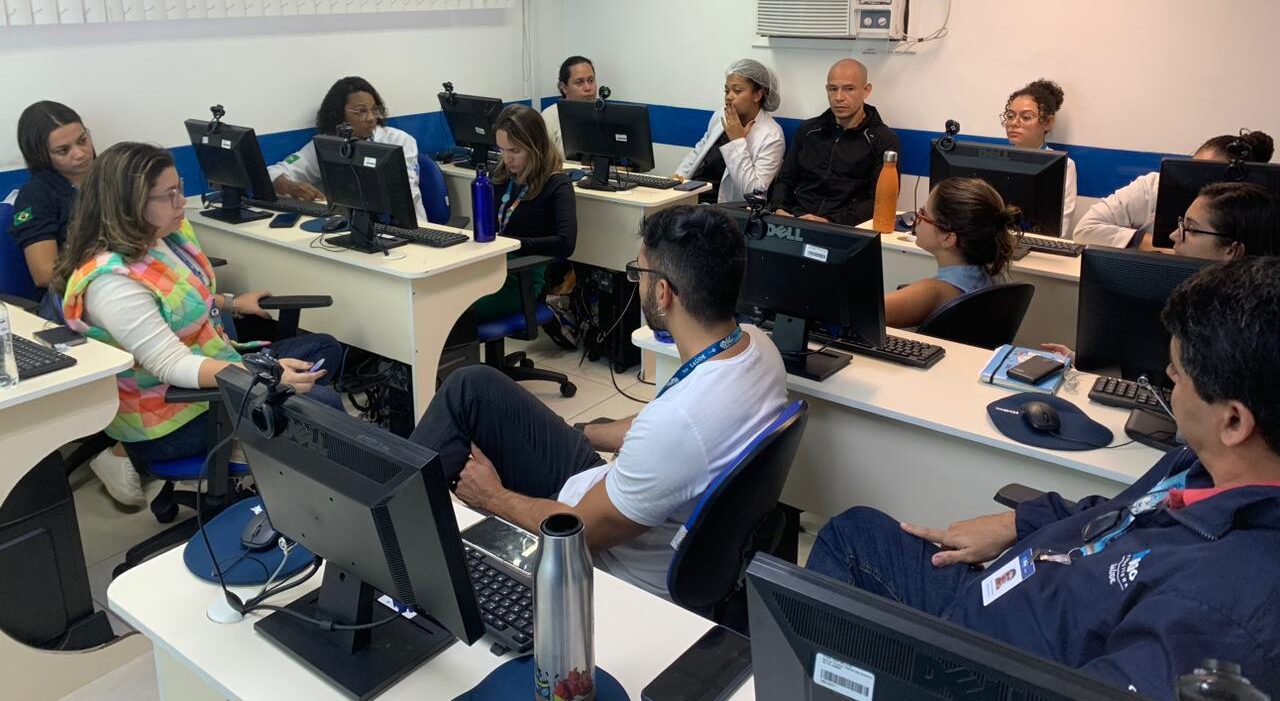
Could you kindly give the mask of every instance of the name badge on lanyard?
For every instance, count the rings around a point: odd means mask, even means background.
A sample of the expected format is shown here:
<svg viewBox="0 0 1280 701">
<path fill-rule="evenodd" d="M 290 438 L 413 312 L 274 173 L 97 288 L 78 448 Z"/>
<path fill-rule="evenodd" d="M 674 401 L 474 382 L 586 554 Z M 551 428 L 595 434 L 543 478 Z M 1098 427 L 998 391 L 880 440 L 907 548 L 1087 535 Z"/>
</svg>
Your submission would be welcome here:
<svg viewBox="0 0 1280 701">
<path fill-rule="evenodd" d="M 655 398 L 660 398 L 663 394 L 690 374 L 700 365 L 736 344 L 741 338 L 743 334 L 742 328 L 738 326 L 728 335 L 705 349 L 683 364 L 661 389 Z"/>
</svg>

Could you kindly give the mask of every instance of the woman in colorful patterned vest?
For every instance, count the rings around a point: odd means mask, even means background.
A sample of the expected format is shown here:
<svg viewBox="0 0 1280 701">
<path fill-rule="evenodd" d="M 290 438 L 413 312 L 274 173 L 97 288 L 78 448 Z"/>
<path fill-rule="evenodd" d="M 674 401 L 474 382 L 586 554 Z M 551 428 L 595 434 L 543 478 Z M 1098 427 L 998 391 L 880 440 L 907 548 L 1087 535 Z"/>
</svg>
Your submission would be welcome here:
<svg viewBox="0 0 1280 701">
<path fill-rule="evenodd" d="M 267 317 L 258 301 L 271 293 L 262 290 L 234 296 L 218 294 L 213 271 L 184 215 L 183 185 L 168 150 L 145 144 L 123 142 L 103 151 L 81 187 L 65 245 L 54 271 L 54 283 L 63 294 L 66 324 L 81 333 L 131 352 L 136 364 L 118 375 L 119 411 L 105 432 L 125 444 L 122 459 L 141 464 L 202 454 L 207 450 L 206 431 L 210 418 L 207 403 L 170 404 L 163 401 L 168 385 L 189 388 L 215 388 L 215 375 L 230 364 L 240 365 L 240 351 L 263 345 L 234 343 L 224 328 L 223 316 L 249 314 Z M 275 343 L 272 350 L 284 368 L 284 382 L 340 410 L 340 397 L 329 387 L 313 387 L 341 364 L 341 346 L 327 334 L 307 334 Z M 323 357 L 324 369 L 308 373 L 308 369 Z"/>
</svg>

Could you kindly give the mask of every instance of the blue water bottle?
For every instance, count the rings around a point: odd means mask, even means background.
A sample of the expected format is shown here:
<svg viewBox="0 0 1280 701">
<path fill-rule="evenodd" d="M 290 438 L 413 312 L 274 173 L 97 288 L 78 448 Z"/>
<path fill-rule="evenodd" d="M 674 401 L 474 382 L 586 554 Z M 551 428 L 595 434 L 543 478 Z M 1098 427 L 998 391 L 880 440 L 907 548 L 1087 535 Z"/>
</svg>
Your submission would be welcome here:
<svg viewBox="0 0 1280 701">
<path fill-rule="evenodd" d="M 494 190 L 491 182 L 483 167 L 477 169 L 476 176 L 471 186 L 472 192 L 472 214 L 474 241 L 484 243 L 495 241 L 497 227 Z"/>
</svg>

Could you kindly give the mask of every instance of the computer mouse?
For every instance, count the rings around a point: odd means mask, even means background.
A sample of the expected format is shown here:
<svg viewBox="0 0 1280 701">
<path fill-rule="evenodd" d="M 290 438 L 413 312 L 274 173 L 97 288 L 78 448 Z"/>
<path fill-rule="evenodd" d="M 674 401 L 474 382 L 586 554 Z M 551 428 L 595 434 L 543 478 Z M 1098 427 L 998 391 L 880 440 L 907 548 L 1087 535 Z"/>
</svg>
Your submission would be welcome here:
<svg viewBox="0 0 1280 701">
<path fill-rule="evenodd" d="M 322 232 L 326 233 L 330 233 L 347 229 L 349 225 L 348 219 L 340 215 L 336 215 L 328 218 L 322 227 Z"/>
<path fill-rule="evenodd" d="M 566 171 L 566 173 L 570 178 L 571 182 L 575 183 L 583 179 L 587 174 L 585 170 L 575 168 Z"/>
<path fill-rule="evenodd" d="M 1054 433 L 1061 428 L 1061 420 L 1058 411 L 1052 405 L 1042 401 L 1032 400 L 1021 404 L 1020 412 L 1025 420 L 1032 428 L 1043 432 Z"/>
<path fill-rule="evenodd" d="M 275 546 L 280 535 L 272 525 L 267 512 L 263 510 L 252 517 L 242 532 L 241 542 L 244 547 L 251 551 L 262 551 L 267 550 Z"/>
</svg>

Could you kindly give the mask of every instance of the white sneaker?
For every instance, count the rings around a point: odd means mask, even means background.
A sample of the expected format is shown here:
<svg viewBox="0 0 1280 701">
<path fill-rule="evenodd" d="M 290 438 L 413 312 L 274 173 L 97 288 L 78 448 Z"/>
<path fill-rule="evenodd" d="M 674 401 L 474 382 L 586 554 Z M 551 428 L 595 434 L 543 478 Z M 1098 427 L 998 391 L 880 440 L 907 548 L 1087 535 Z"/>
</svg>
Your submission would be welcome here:
<svg viewBox="0 0 1280 701">
<path fill-rule="evenodd" d="M 128 457 L 115 456 L 109 448 L 96 456 L 89 463 L 90 468 L 103 484 L 110 496 L 120 504 L 130 507 L 139 507 L 146 504 L 146 497 L 142 489 L 139 475 Z"/>
</svg>

